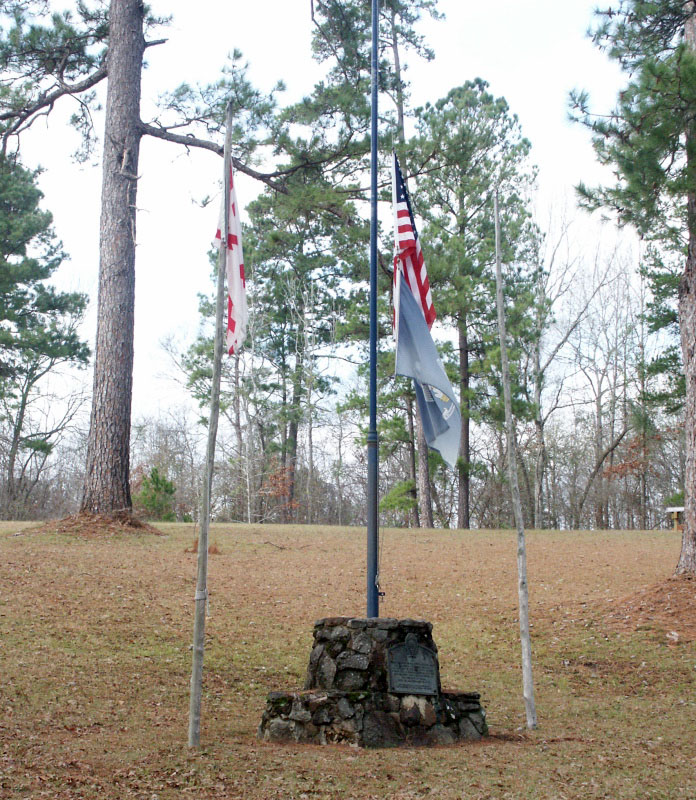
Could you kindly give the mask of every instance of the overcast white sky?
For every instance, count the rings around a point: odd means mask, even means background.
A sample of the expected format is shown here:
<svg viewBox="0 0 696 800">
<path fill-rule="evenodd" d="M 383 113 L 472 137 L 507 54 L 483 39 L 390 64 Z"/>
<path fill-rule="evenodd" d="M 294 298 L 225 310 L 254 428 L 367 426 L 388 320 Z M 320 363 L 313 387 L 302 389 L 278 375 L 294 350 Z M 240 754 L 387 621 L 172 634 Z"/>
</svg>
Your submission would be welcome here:
<svg viewBox="0 0 696 800">
<path fill-rule="evenodd" d="M 610 108 L 622 81 L 617 69 L 595 49 L 585 34 L 592 21 L 594 0 L 499 0 L 494 5 L 463 0 L 439 0 L 447 20 L 426 23 L 421 27 L 437 57 L 429 64 L 410 57 L 409 71 L 414 105 L 437 100 L 455 86 L 479 76 L 488 81 L 492 92 L 505 97 L 533 145 L 532 158 L 539 168 L 539 204 L 542 209 L 569 196 L 578 180 L 595 181 L 601 177 L 586 130 L 567 121 L 567 96 L 573 87 L 589 88 L 596 108 Z M 141 151 L 138 202 L 134 414 L 152 413 L 173 403 L 173 383 L 159 376 L 172 371 L 159 342 L 169 334 L 190 342 L 198 326 L 197 292 L 208 291 L 209 267 L 206 254 L 217 222 L 217 203 L 202 209 L 199 200 L 218 191 L 222 160 L 210 153 L 185 154 L 178 146 L 145 138 Z M 174 15 L 166 44 L 147 51 L 149 66 L 143 81 L 143 118 L 156 95 L 183 82 L 212 82 L 231 49 L 240 48 L 250 64 L 250 79 L 262 89 L 269 90 L 281 77 L 287 85 L 286 97 L 292 101 L 310 92 L 318 69 L 310 57 L 310 0 L 257 0 L 253 3 L 152 0 L 153 12 Z M 77 140 L 57 115 L 49 124 L 39 123 L 22 152 L 28 166 L 40 163 L 46 170 L 41 179 L 45 207 L 53 212 L 56 231 L 72 259 L 59 270 L 60 287 L 88 291 L 94 300 L 85 332 L 93 345 L 96 315 L 100 166 L 76 166 L 70 159 Z M 253 181 L 238 182 L 238 198 L 243 208 L 258 190 Z"/>
</svg>

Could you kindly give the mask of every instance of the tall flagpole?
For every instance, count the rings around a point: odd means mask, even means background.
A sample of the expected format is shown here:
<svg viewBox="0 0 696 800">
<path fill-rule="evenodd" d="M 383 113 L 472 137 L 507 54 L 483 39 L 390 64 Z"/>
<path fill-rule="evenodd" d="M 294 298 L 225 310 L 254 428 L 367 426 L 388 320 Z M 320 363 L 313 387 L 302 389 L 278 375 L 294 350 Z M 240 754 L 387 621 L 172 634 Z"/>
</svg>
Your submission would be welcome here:
<svg viewBox="0 0 696 800">
<path fill-rule="evenodd" d="M 224 152 L 224 171 L 223 175 L 224 219 L 220 231 L 220 244 L 218 260 L 215 337 L 209 424 L 205 473 L 203 482 L 201 518 L 198 546 L 197 583 L 195 598 L 195 607 L 192 672 L 191 678 L 188 741 L 189 747 L 198 747 L 200 743 L 200 727 L 206 608 L 207 602 L 208 535 L 210 522 L 211 494 L 220 401 L 221 369 L 224 331 L 223 327 L 226 262 L 230 213 L 230 190 L 229 186 L 230 164 L 231 123 L 232 109 L 229 103 L 227 107 Z"/>
<path fill-rule="evenodd" d="M 367 437 L 367 465 L 368 471 L 367 522 L 367 617 L 379 617 L 378 562 L 379 537 L 378 524 L 378 445 L 377 422 L 377 145 L 378 67 L 379 0 L 372 0 L 372 46 L 371 69 L 371 208 L 370 231 L 370 336 L 369 359 L 369 425 Z"/>
</svg>

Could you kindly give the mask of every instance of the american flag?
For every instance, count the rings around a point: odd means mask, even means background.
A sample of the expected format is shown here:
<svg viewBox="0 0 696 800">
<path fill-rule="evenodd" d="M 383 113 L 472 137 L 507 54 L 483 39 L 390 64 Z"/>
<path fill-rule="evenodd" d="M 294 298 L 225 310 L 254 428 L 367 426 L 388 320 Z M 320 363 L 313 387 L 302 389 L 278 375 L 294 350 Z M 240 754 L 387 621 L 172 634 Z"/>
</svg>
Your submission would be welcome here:
<svg viewBox="0 0 696 800">
<path fill-rule="evenodd" d="M 237 202 L 232 168 L 230 167 L 228 188 L 229 194 L 229 218 L 227 227 L 226 274 L 228 288 L 227 321 L 226 342 L 229 355 L 237 352 L 243 343 L 246 333 L 248 315 L 245 285 L 245 278 L 239 209 Z M 223 195 L 222 205 L 216 239 L 221 241 L 221 232 L 225 225 L 224 221 L 225 211 L 225 199 Z"/>
<path fill-rule="evenodd" d="M 396 153 L 393 153 L 393 173 L 392 180 L 395 242 L 394 269 L 394 277 L 395 297 L 398 297 L 399 282 L 398 276 L 401 271 L 423 314 L 429 329 L 431 328 L 436 316 L 432 300 L 428 277 L 408 194 L 400 168 Z"/>
</svg>

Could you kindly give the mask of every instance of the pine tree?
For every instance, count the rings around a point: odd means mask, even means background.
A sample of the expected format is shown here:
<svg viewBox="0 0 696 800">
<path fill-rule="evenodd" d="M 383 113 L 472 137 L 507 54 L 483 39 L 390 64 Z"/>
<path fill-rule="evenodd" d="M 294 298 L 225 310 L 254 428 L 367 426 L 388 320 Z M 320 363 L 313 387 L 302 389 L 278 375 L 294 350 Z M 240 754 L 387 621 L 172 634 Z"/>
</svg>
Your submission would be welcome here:
<svg viewBox="0 0 696 800">
<path fill-rule="evenodd" d="M 470 527 L 470 484 L 472 469 L 470 453 L 470 421 L 491 413 L 500 424 L 502 408 L 487 396 L 500 397 L 499 374 L 493 368 L 498 359 L 495 304 L 493 197 L 497 185 L 501 191 L 501 210 L 507 231 L 505 261 L 511 265 L 509 295 L 514 298 L 517 311 L 510 309 L 510 328 L 520 339 L 523 308 L 531 305 L 529 274 L 521 268 L 537 233 L 530 223 L 526 200 L 535 174 L 528 162 L 530 143 L 522 136 L 519 124 L 503 98 L 494 98 L 485 81 L 478 79 L 451 90 L 445 98 L 418 110 L 418 138 L 408 148 L 414 172 L 422 172 L 413 201 L 429 222 L 422 235 L 431 253 L 428 260 L 431 285 L 437 287 L 436 304 L 439 318 L 451 320 L 457 325 L 458 375 L 462 413 L 462 428 L 459 469 L 459 528 Z"/>
<path fill-rule="evenodd" d="M 150 136 L 191 147 L 205 148 L 222 156 L 222 146 L 217 141 L 229 97 L 233 97 L 236 145 L 232 160 L 234 168 L 275 186 L 284 173 L 259 173 L 246 163 L 257 144 L 258 127 L 270 121 L 274 101 L 255 91 L 246 80 L 238 51 L 220 80 L 207 87 L 180 86 L 163 99 L 161 119 L 148 123 L 140 119 L 140 80 L 145 50 L 165 40 L 146 40 L 146 36 L 160 21 L 150 16 L 142 0 L 111 0 L 107 13 L 102 4 L 78 3 L 74 12 L 48 13 L 46 4 L 29 0 L 11 0 L 0 8 L 9 24 L 0 28 L 0 63 L 4 75 L 0 98 L 0 132 L 3 153 L 20 145 L 22 133 L 66 95 L 80 98 L 80 111 L 72 121 L 83 134 L 82 155 L 89 153 L 94 142 L 90 111 L 95 98 L 92 89 L 108 76 L 100 232 L 100 267 L 98 325 L 95 355 L 94 387 L 82 510 L 109 513 L 131 510 L 129 456 L 132 380 L 137 185 L 139 170 L 139 149 L 142 136 Z"/>
<path fill-rule="evenodd" d="M 667 254 L 678 254 L 685 264 L 678 285 L 678 307 L 685 385 L 686 470 L 684 532 L 677 572 L 696 574 L 696 346 L 696 162 L 696 4 L 691 0 L 623 0 L 618 9 L 598 12 L 600 21 L 594 33 L 594 42 L 627 72 L 627 85 L 619 96 L 617 106 L 608 118 L 597 118 L 590 113 L 587 93 L 577 92 L 571 96 L 578 118 L 593 130 L 595 151 L 601 163 L 611 166 L 618 180 L 614 185 L 594 189 L 581 185 L 579 191 L 589 208 L 604 206 L 614 210 L 622 223 L 632 224 L 644 238 Z"/>
<path fill-rule="evenodd" d="M 30 467 L 42 466 L 70 416 L 69 412 L 53 426 L 29 429 L 31 400 L 43 378 L 62 364 L 86 365 L 90 351 L 76 332 L 88 300 L 83 294 L 59 292 L 46 282 L 60 265 L 65 256 L 53 233 L 51 214 L 39 208 L 42 195 L 36 184 L 37 173 L 26 169 L 14 160 L 0 157 L 0 403 L 0 419 L 8 428 L 8 446 L 5 463 L 3 513 L 7 516 L 20 513 L 19 504 L 27 499 L 31 490 Z"/>
</svg>

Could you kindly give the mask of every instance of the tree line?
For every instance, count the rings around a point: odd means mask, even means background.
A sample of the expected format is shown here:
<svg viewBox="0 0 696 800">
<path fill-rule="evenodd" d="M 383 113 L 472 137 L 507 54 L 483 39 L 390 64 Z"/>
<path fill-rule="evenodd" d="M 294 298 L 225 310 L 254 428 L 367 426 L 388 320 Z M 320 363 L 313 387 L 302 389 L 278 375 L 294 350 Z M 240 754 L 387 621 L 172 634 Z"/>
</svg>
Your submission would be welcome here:
<svg viewBox="0 0 696 800">
<path fill-rule="evenodd" d="M 58 310 L 33 308 L 61 254 L 39 256 L 34 275 L 18 267 L 39 235 L 50 242 L 50 217 L 40 210 L 38 193 L 25 212 L 44 215 L 42 231 L 3 244 L 8 290 L 19 310 L 1 309 L 3 515 L 23 517 L 49 488 L 56 436 L 74 426 L 59 456 L 75 460 L 71 474 L 85 476 L 78 505 L 84 510 L 113 511 L 130 507 L 134 498 L 175 486 L 170 511 L 179 518 L 196 518 L 200 448 L 195 420 L 155 419 L 131 429 L 130 398 L 137 155 L 140 138 L 150 136 L 219 153 L 224 106 L 235 98 L 233 163 L 260 182 L 261 193 L 248 207 L 244 240 L 251 316 L 247 347 L 225 364 L 223 404 L 225 423 L 214 490 L 217 519 L 358 524 L 364 519 L 365 350 L 367 334 L 366 200 L 369 117 L 369 10 L 359 1 L 318 0 L 312 5 L 313 54 L 325 67 L 324 77 L 299 104 L 281 105 L 277 91 L 264 96 L 249 83 L 239 52 L 209 87 L 179 86 L 163 98 L 160 118 L 147 123 L 139 118 L 139 77 L 144 49 L 163 44 L 149 35 L 162 21 L 149 19 L 138 0 L 113 0 L 108 13 L 80 5 L 75 12 L 46 15 L 46 3 L 5 2 L 0 56 L 10 80 L 2 97 L 2 170 L 8 185 L 21 178 L 36 191 L 35 176 L 21 161 L 21 131 L 66 94 L 80 97 L 82 149 L 92 145 L 89 111 L 93 87 L 108 76 L 98 325 L 91 421 L 85 438 L 71 411 L 53 433 L 40 427 L 41 410 L 26 412 L 38 383 L 22 384 L 30 351 L 20 318 L 53 313 L 69 344 L 59 363 L 85 363 L 88 351 L 76 333 L 85 298 L 52 296 Z M 493 193 L 500 193 L 511 366 L 526 522 L 535 527 L 654 527 L 664 524 L 664 505 L 690 485 L 690 398 L 677 338 L 690 314 L 682 262 L 691 227 L 687 147 L 675 121 L 653 162 L 639 122 L 674 110 L 649 106 L 652 72 L 690 86 L 689 14 L 684 3 L 629 3 L 621 15 L 600 15 L 595 39 L 630 71 L 630 88 L 609 123 L 593 118 L 585 94 L 574 94 L 575 113 L 593 130 L 600 160 L 618 165 L 616 188 L 579 187 L 586 206 L 610 208 L 642 236 L 641 248 L 587 253 L 563 218 L 544 224 L 530 215 L 535 175 L 528 143 L 512 110 L 480 77 L 466 81 L 420 109 L 411 106 L 404 70 L 406 59 L 433 57 L 418 28 L 424 15 L 439 17 L 435 0 L 384 0 L 380 18 L 381 152 L 394 140 L 411 187 L 438 316 L 442 358 L 460 395 L 463 424 L 457 473 L 424 447 L 411 386 L 392 375 L 390 230 L 380 241 L 380 409 L 381 511 L 384 524 L 461 527 L 508 525 L 511 517 L 506 487 L 499 344 L 496 337 Z M 191 348 L 170 354 L 194 398 L 205 408 L 211 373 L 210 298 L 201 298 L 201 333 Z M 380 174 L 384 201 L 390 199 L 387 169 Z M 666 169 L 661 155 L 671 147 L 676 156 Z M 72 487 L 72 509 L 81 490 Z"/>
</svg>

